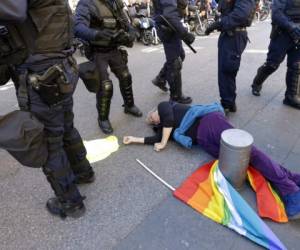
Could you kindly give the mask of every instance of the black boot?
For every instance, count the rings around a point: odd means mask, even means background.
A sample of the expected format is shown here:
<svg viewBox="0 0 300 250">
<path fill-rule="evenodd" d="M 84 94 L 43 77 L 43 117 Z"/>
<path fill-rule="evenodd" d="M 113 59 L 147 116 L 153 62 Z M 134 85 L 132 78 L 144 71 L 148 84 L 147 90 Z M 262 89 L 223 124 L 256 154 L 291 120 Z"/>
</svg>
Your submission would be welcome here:
<svg viewBox="0 0 300 250">
<path fill-rule="evenodd" d="M 57 197 L 47 200 L 46 207 L 51 214 L 61 216 L 59 217 L 64 218 L 68 216 L 72 217 L 77 218 L 83 215 L 85 211 L 85 207 L 83 201 L 86 197 L 82 197 L 78 190 L 76 186 L 71 180 L 72 172 L 68 165 L 63 166 L 58 170 L 54 170 L 43 166 L 43 171 L 56 196 Z"/>
<path fill-rule="evenodd" d="M 108 80 L 101 82 L 99 91 L 97 94 L 97 102 L 98 118 L 98 122 L 99 126 L 103 133 L 108 134 L 109 134 L 113 133 L 113 129 L 109 120 L 109 116 L 111 100 L 113 93 L 113 86 L 111 81 L 109 80 Z"/>
<path fill-rule="evenodd" d="M 168 91 L 166 78 L 166 66 L 164 65 L 162 69 L 161 69 L 159 73 L 152 81 L 152 83 L 163 91 L 166 92 Z"/>
<path fill-rule="evenodd" d="M 188 104 L 192 103 L 192 98 L 188 96 L 183 95 L 182 92 L 182 85 L 181 72 L 179 72 L 179 73 L 175 75 L 173 83 L 171 84 L 170 91 L 171 92 L 170 99 L 172 101 L 184 104 Z"/>
<path fill-rule="evenodd" d="M 221 101 L 221 104 L 224 110 L 225 114 L 226 115 L 227 115 L 231 112 L 235 113 L 237 111 L 237 107 L 235 103 L 226 103 Z"/>
<path fill-rule="evenodd" d="M 127 76 L 122 79 L 120 79 L 120 89 L 124 102 L 124 112 L 132 115 L 136 117 L 140 117 L 143 115 L 139 108 L 134 104 L 134 99 L 133 95 L 132 84 L 131 76 L 129 73 Z"/>
<path fill-rule="evenodd" d="M 188 96 L 183 95 L 182 92 L 182 78 L 181 76 L 182 62 L 181 58 L 177 58 L 174 62 L 169 76 L 168 82 L 170 86 L 170 100 L 176 102 L 184 104 L 189 104 L 192 102 L 192 98 Z"/>
<path fill-rule="evenodd" d="M 262 88 L 262 86 L 264 82 L 268 77 L 270 75 L 274 72 L 275 72 L 278 67 L 279 66 L 274 65 L 270 65 L 266 63 L 259 68 L 258 67 L 257 73 L 253 81 L 253 84 L 251 85 L 252 89 L 252 94 L 255 96 L 260 96 L 260 92 Z"/>
<path fill-rule="evenodd" d="M 283 101 L 284 104 L 292 107 L 298 109 L 300 109 L 300 63 L 295 65 L 293 66 L 295 67 L 289 67 L 287 71 L 286 80 L 287 90 L 286 88 L 285 98 Z"/>
<path fill-rule="evenodd" d="M 49 212 L 54 215 L 60 216 L 61 218 L 65 218 L 68 216 L 74 218 L 78 218 L 84 215 L 86 209 L 82 200 L 77 202 L 65 201 L 61 201 L 59 198 L 55 197 L 49 199 L 46 204 L 46 207 Z"/>
</svg>

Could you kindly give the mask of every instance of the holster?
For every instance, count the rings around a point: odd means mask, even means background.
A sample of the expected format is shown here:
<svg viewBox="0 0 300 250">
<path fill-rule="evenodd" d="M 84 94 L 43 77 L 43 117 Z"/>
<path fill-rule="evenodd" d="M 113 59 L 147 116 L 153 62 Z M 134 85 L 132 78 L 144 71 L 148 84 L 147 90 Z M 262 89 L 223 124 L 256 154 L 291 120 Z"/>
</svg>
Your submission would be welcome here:
<svg viewBox="0 0 300 250">
<path fill-rule="evenodd" d="M 72 93 L 74 89 L 73 84 L 69 82 L 61 64 L 56 64 L 40 75 L 38 74 L 28 74 L 28 81 L 31 86 L 35 91 L 39 93 L 40 96 L 43 101 L 50 106 L 53 106 L 57 105 L 63 101 L 66 95 Z"/>
</svg>

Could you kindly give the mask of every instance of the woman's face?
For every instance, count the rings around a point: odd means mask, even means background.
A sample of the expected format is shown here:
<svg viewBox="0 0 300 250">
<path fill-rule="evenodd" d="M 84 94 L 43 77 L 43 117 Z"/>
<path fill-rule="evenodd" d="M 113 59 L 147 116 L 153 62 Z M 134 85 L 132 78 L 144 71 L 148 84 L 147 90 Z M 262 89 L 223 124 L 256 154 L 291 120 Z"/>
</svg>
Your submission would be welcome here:
<svg viewBox="0 0 300 250">
<path fill-rule="evenodd" d="M 153 111 L 149 113 L 147 118 L 147 122 L 154 125 L 158 125 L 160 122 L 160 118 L 157 110 Z"/>
</svg>

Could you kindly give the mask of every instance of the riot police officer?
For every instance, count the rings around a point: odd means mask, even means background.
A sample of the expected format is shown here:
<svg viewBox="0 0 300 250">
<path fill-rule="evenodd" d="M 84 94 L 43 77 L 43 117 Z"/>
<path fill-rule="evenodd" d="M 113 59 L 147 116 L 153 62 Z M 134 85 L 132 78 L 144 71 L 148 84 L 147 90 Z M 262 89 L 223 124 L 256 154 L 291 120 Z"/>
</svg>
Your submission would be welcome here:
<svg viewBox="0 0 300 250">
<path fill-rule="evenodd" d="M 187 104 L 192 102 L 192 98 L 188 96 L 183 95 L 182 90 L 182 80 L 181 75 L 182 65 L 185 58 L 185 53 L 182 44 L 182 39 L 188 44 L 192 44 L 195 39 L 194 35 L 186 30 L 181 22 L 186 9 L 187 3 L 185 0 L 153 0 L 154 12 L 154 17 L 158 31 L 158 35 L 163 44 L 166 58 L 166 62 L 156 78 L 152 82 L 164 91 L 167 91 L 166 82 L 168 82 L 170 89 L 170 100 Z M 161 16 L 163 16 L 176 30 L 176 32 L 169 27 Z"/>
<path fill-rule="evenodd" d="M 49 199 L 46 206 L 50 213 L 64 217 L 68 216 L 78 217 L 84 214 L 85 207 L 83 202 L 84 198 L 79 191 L 76 184 L 87 183 L 94 181 L 94 172 L 86 158 L 86 151 L 79 133 L 73 125 L 73 101 L 72 96 L 78 80 L 77 65 L 72 56 L 73 51 L 71 47 L 72 39 L 72 14 L 67 0 L 30 0 L 26 1 L 20 0 L 2 0 L 0 7 L 0 22 L 1 26 L 0 45 L 0 64 L 12 65 L 13 71 L 19 105 L 21 109 L 29 111 L 43 123 L 48 147 L 48 157 L 42 169 L 56 196 L 57 197 Z"/>
<path fill-rule="evenodd" d="M 266 62 L 259 68 L 252 84 L 252 93 L 256 96 L 260 96 L 260 92 L 264 81 L 274 72 L 275 72 L 287 54 L 287 60 L 286 87 L 285 97 L 283 103 L 295 108 L 300 109 L 300 34 L 300 0 L 274 0 L 272 7 L 272 25 L 271 40 L 269 45 L 269 49 Z"/>
<path fill-rule="evenodd" d="M 242 53 L 246 47 L 248 39 L 246 27 L 250 26 L 255 12 L 255 0 L 220 0 L 218 7 L 221 14 L 221 19 L 209 25 L 206 31 L 206 35 L 208 35 L 215 30 L 221 31 L 218 43 L 218 80 L 221 103 L 227 113 L 230 112 L 236 112 L 236 78 L 240 65 Z"/>
<path fill-rule="evenodd" d="M 75 35 L 79 38 L 89 43 L 89 48 L 91 56 L 96 65 L 100 78 L 100 87 L 96 94 L 97 100 L 98 120 L 99 126 L 105 134 L 113 133 L 113 129 L 109 120 L 110 105 L 113 92 L 113 85 L 108 73 L 108 66 L 118 79 L 121 93 L 124 101 L 124 112 L 132 115 L 138 117 L 142 116 L 142 113 L 134 103 L 132 84 L 132 78 L 127 65 L 128 59 L 127 51 L 119 46 L 132 47 L 135 38 L 134 31 L 130 25 L 128 19 L 123 10 L 123 2 L 120 0 L 80 0 L 76 8 L 75 27 Z"/>
</svg>

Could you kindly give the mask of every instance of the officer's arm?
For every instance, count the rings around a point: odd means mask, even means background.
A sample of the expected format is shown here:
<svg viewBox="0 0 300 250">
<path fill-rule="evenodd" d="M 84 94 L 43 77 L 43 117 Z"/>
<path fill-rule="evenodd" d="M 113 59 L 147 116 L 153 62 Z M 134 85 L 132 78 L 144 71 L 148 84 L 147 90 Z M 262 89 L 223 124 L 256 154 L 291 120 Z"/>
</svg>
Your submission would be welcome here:
<svg viewBox="0 0 300 250">
<path fill-rule="evenodd" d="M 272 7 L 272 22 L 282 28 L 287 30 L 291 30 L 293 28 L 293 24 L 284 13 L 287 1 L 285 0 L 273 0 Z"/>
<path fill-rule="evenodd" d="M 91 4 L 89 0 L 80 0 L 76 8 L 75 19 L 74 31 L 75 37 L 77 37 L 86 41 L 91 41 L 95 40 L 96 33 L 97 31 L 96 30 L 89 27 L 90 25 L 90 15 L 91 17 L 90 11 L 89 4 Z"/>
<path fill-rule="evenodd" d="M 4 23 L 11 22 L 24 22 L 27 17 L 27 11 L 28 5 L 27 0 L 26 1 L 22 0 L 1 0 L 0 7 L 0 22 Z"/>
<path fill-rule="evenodd" d="M 255 8 L 255 4 L 254 0 L 237 0 L 235 3 L 233 11 L 228 14 L 228 15 L 221 18 L 221 29 L 222 31 L 226 31 L 231 30 L 238 27 L 243 27 L 247 26 L 248 20 L 251 13 L 254 9 Z"/>
<path fill-rule="evenodd" d="M 174 27 L 179 34 L 181 36 L 182 36 L 187 32 L 182 23 L 181 22 L 181 18 L 179 14 L 179 12 L 177 8 L 177 0 L 161 0 L 161 4 L 163 9 L 163 15 Z"/>
</svg>

